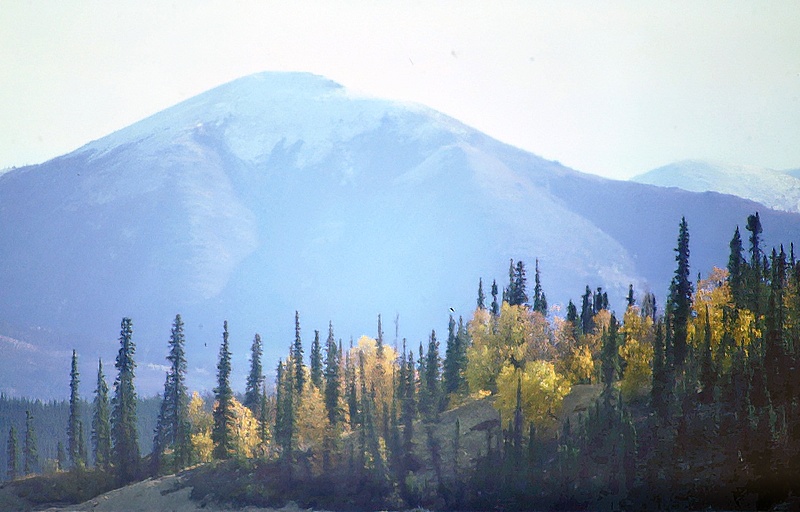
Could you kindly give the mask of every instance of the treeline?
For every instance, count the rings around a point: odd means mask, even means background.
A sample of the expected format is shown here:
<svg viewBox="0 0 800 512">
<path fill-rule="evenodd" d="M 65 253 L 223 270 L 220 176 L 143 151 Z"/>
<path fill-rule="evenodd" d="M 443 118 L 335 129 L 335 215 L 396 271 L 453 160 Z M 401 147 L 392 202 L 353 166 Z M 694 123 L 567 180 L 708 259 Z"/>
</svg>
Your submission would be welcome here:
<svg viewBox="0 0 800 512">
<path fill-rule="evenodd" d="M 276 368 L 275 393 L 266 393 L 260 335 L 253 337 L 245 394 L 237 400 L 230 386 L 231 356 L 227 321 L 223 325 L 213 405 L 187 389 L 182 317 L 176 316 L 170 337 L 167 373 L 149 458 L 140 457 L 131 322 L 123 319 L 112 395 L 99 368 L 91 421 L 68 415 L 68 458 L 80 469 L 91 456 L 101 470 L 114 473 L 121 484 L 147 475 L 174 472 L 199 462 L 228 461 L 207 467 L 195 490 L 206 489 L 220 473 L 216 496 L 242 504 L 277 505 L 291 499 L 305 506 L 352 509 L 423 506 L 441 509 L 730 508 L 763 508 L 800 492 L 800 388 L 796 368 L 800 358 L 800 267 L 792 247 L 763 250 L 759 214 L 747 218 L 749 243 L 746 251 L 738 227 L 731 242 L 729 264 L 693 281 L 690 269 L 689 228 L 684 218 L 679 225 L 674 276 L 663 309 L 650 292 L 638 297 L 631 285 L 622 318 L 610 311 L 607 292 L 587 286 L 577 305 L 570 300 L 564 318 L 550 315 L 537 260 L 531 297 L 525 263 L 510 261 L 507 287 L 500 291 L 494 279 L 488 298 L 479 279 L 475 313 L 467 321 L 451 318 L 443 348 L 435 331 L 417 347 L 386 345 L 379 315 L 375 334 L 344 345 L 329 323 L 327 337 L 315 330 L 310 347 L 303 344 L 299 313 L 295 317 L 295 336 Z M 497 412 L 476 419 L 469 416 L 488 400 Z M 572 410 L 562 410 L 567 396 L 578 400 Z M 80 437 L 91 432 L 89 449 Z"/>
</svg>

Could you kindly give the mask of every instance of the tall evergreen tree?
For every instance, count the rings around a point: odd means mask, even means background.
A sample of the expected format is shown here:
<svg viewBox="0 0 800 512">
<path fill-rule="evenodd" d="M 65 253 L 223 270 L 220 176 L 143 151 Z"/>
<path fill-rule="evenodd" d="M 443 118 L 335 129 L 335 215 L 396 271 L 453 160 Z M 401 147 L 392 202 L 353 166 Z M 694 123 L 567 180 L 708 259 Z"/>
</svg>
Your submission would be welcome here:
<svg viewBox="0 0 800 512">
<path fill-rule="evenodd" d="M 477 298 L 477 309 L 483 310 L 486 309 L 485 304 L 485 296 L 482 283 L 482 278 L 479 278 L 479 282 Z"/>
<path fill-rule="evenodd" d="M 581 320 L 581 331 L 585 334 L 589 334 L 594 327 L 594 308 L 592 292 L 588 285 L 586 285 L 585 294 L 581 296 L 582 300 L 582 305 L 580 318 Z"/>
<path fill-rule="evenodd" d="M 335 340 L 332 322 L 329 322 L 329 331 L 326 343 L 326 353 L 324 374 L 325 380 L 324 394 L 325 406 L 329 421 L 332 426 L 336 426 L 340 422 L 342 413 L 340 403 L 341 381 L 340 368 L 341 364 L 340 357 Z"/>
<path fill-rule="evenodd" d="M 743 255 L 743 246 L 738 225 L 729 245 L 730 251 L 728 266 L 728 281 L 734 305 L 739 309 L 747 307 L 746 300 L 746 281 L 747 263 Z"/>
<path fill-rule="evenodd" d="M 16 429 L 11 425 L 7 441 L 7 476 L 8 480 L 13 480 L 17 477 L 18 461 L 17 434 L 16 435 Z"/>
<path fill-rule="evenodd" d="M 320 341 L 319 331 L 315 330 L 314 340 L 312 343 L 310 357 L 310 378 L 313 385 L 318 389 L 322 390 L 323 376 L 323 364 L 322 351 Z M 382 350 L 382 344 L 378 347 Z M 380 323 L 380 315 L 379 317 L 379 325 Z M 382 341 L 381 337 L 378 338 Z"/>
<path fill-rule="evenodd" d="M 671 283 L 669 300 L 671 305 L 674 352 L 674 366 L 679 372 L 683 367 L 687 352 L 688 323 L 691 313 L 693 286 L 689 276 L 689 235 L 687 221 L 683 217 L 679 227 L 678 245 L 675 250 L 677 266 Z"/>
<path fill-rule="evenodd" d="M 108 388 L 103 372 L 102 359 L 98 359 L 98 365 L 97 382 L 93 404 L 92 429 L 92 441 L 95 464 L 99 466 L 105 466 L 111 462 L 111 433 Z"/>
<path fill-rule="evenodd" d="M 135 369 L 136 365 L 134 360 L 135 350 L 135 345 L 132 338 L 133 330 L 131 319 L 126 317 L 121 321 L 120 347 L 115 364 L 118 374 L 114 384 L 115 393 L 112 402 L 111 432 L 114 460 L 117 466 L 118 474 L 121 483 L 127 483 L 132 481 L 138 476 L 140 457 L 137 430 L 137 396 L 134 385 Z"/>
<path fill-rule="evenodd" d="M 25 438 L 23 448 L 23 455 L 24 475 L 28 475 L 37 471 L 38 465 L 38 453 L 35 430 L 33 422 L 33 417 L 29 410 L 26 410 L 26 424 Z"/>
<path fill-rule="evenodd" d="M 500 313 L 500 305 L 498 302 L 498 288 L 495 280 L 493 280 L 491 290 L 491 294 L 493 299 L 491 305 L 491 312 L 493 316 L 497 317 Z"/>
<path fill-rule="evenodd" d="M 220 349 L 217 370 L 217 386 L 214 390 L 216 402 L 213 414 L 212 440 L 214 444 L 213 453 L 214 458 L 223 460 L 229 458 L 233 451 L 233 424 L 235 420 L 232 408 L 233 393 L 230 385 L 231 363 L 231 354 L 229 344 L 228 323 L 224 320 L 223 339 Z"/>
<path fill-rule="evenodd" d="M 174 461 L 174 469 L 178 469 L 188 464 L 188 447 L 190 440 L 184 434 L 186 430 L 185 425 L 188 421 L 188 405 L 189 401 L 185 378 L 187 370 L 187 363 L 185 355 L 185 343 L 184 326 L 181 316 L 177 314 L 174 321 L 169 342 L 169 352 L 167 356 L 170 366 L 165 379 L 164 391 L 154 443 L 154 463 L 158 463 L 160 457 L 166 447 L 172 447 L 175 454 Z"/>
<path fill-rule="evenodd" d="M 251 346 L 250 363 L 250 371 L 246 383 L 246 387 L 243 405 L 249 408 L 255 417 L 259 417 L 259 409 L 261 401 L 260 391 L 264 381 L 261 358 L 263 353 L 263 347 L 260 335 L 256 332 Z"/>
<path fill-rule="evenodd" d="M 610 405 L 610 401 L 614 394 L 613 385 L 617 378 L 619 370 L 619 354 L 618 350 L 619 344 L 619 326 L 614 314 L 612 313 L 608 329 L 604 331 L 603 341 L 601 351 L 601 376 L 604 387 L 603 394 L 605 398 L 606 404 Z"/>
<path fill-rule="evenodd" d="M 69 413 L 67 430 L 68 446 L 70 461 L 73 466 L 78 466 L 86 463 L 81 460 L 79 446 L 80 441 L 79 434 L 81 419 L 79 389 L 79 376 L 77 354 L 73 348 L 72 354 L 70 378 L 70 388 Z"/>
<path fill-rule="evenodd" d="M 535 276 L 534 297 L 533 310 L 541 313 L 542 315 L 547 316 L 548 310 L 548 305 L 546 297 L 541 284 L 539 265 L 539 261 L 537 257 L 535 265 Z"/>
<path fill-rule="evenodd" d="M 651 396 L 651 404 L 657 415 L 663 421 L 667 419 L 668 405 L 667 395 L 668 389 L 666 359 L 666 351 L 664 335 L 664 326 L 663 322 L 659 320 L 656 325 L 654 344 Z"/>
<path fill-rule="evenodd" d="M 299 397 L 303 390 L 306 378 L 303 360 L 303 349 L 301 337 L 301 332 L 299 318 L 299 312 L 295 311 L 295 338 L 291 353 L 291 362 L 293 363 L 293 367 L 292 371 L 294 372 L 293 379 L 295 387 L 296 393 Z"/>
<path fill-rule="evenodd" d="M 439 350 L 439 343 L 436 338 L 436 333 L 432 330 L 429 340 L 428 348 L 425 359 L 424 372 L 425 372 L 424 381 L 425 391 L 423 395 L 426 401 L 424 405 L 420 402 L 420 408 L 430 422 L 438 420 L 438 415 L 443 405 L 441 389 L 441 362 Z"/>
<path fill-rule="evenodd" d="M 457 386 L 457 373 L 458 369 L 455 365 L 455 354 L 458 352 L 456 332 L 456 326 L 454 318 L 450 314 L 448 325 L 448 335 L 445 353 L 445 359 L 443 365 L 443 383 L 445 395 L 454 392 Z"/>
<path fill-rule="evenodd" d="M 627 298 L 626 297 L 627 307 L 629 308 L 635 305 L 635 300 L 634 293 L 633 284 L 629 284 L 629 288 Z"/>
</svg>

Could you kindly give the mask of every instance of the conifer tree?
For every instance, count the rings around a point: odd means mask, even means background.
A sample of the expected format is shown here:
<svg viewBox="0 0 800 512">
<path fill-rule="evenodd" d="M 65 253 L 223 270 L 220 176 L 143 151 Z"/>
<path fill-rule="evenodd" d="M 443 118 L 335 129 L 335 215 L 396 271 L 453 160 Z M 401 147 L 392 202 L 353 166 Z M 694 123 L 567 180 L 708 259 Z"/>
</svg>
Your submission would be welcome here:
<svg viewBox="0 0 800 512">
<path fill-rule="evenodd" d="M 415 377 L 413 351 L 409 351 L 408 356 L 405 360 L 406 364 L 406 368 L 404 374 L 405 382 L 401 383 L 403 387 L 401 410 L 401 422 L 403 425 L 403 451 L 405 455 L 404 469 L 408 469 L 410 462 L 410 458 L 413 454 L 414 445 L 413 440 L 413 422 L 416 416 L 417 408 L 416 386 Z M 404 339 L 403 348 L 405 353 L 405 341 Z"/>
<path fill-rule="evenodd" d="M 305 373 L 303 361 L 303 349 L 301 337 L 301 333 L 298 310 L 295 313 L 295 338 L 291 353 L 291 361 L 293 365 L 292 370 L 294 374 L 292 379 L 294 382 L 296 393 L 299 397 L 303 390 L 305 382 Z"/>
<path fill-rule="evenodd" d="M 436 332 L 432 330 L 429 340 L 428 348 L 425 361 L 425 384 L 427 388 L 426 396 L 429 403 L 425 408 L 429 421 L 438 421 L 438 415 L 444 404 L 442 398 L 441 385 L 441 361 L 439 349 L 439 343 L 436 338 Z"/>
<path fill-rule="evenodd" d="M 16 430 L 12 425 L 8 433 L 7 447 L 7 476 L 8 480 L 13 480 L 17 477 L 18 461 L 17 437 Z"/>
<path fill-rule="evenodd" d="M 105 466 L 111 462 L 111 433 L 108 388 L 103 372 L 102 359 L 98 359 L 98 365 L 97 382 L 93 404 L 92 429 L 92 441 L 95 464 L 99 466 Z"/>
<path fill-rule="evenodd" d="M 447 346 L 442 378 L 445 396 L 441 398 L 446 399 L 448 394 L 465 392 L 466 386 L 466 380 L 464 374 L 467 364 L 467 351 L 470 342 L 468 331 L 463 321 L 463 317 L 459 317 L 458 327 L 456 328 L 455 323 L 451 318 L 448 328 L 449 329 Z"/>
<path fill-rule="evenodd" d="M 667 394 L 668 389 L 664 332 L 664 324 L 660 320 L 656 325 L 654 344 L 652 381 L 651 394 L 651 404 L 657 415 L 662 421 L 666 420 L 668 408 Z"/>
<path fill-rule="evenodd" d="M 732 239 L 729 245 L 730 251 L 728 266 L 728 280 L 734 305 L 739 309 L 747 307 L 746 300 L 746 278 L 747 264 L 743 254 L 743 247 L 739 229 L 737 225 Z"/>
<path fill-rule="evenodd" d="M 535 276 L 534 297 L 533 310 L 541 313 L 542 315 L 547 316 L 548 308 L 547 300 L 541 284 L 539 265 L 539 261 L 537 257 L 535 265 Z"/>
<path fill-rule="evenodd" d="M 612 313 L 608 329 L 604 332 L 603 341 L 601 352 L 601 376 L 604 387 L 604 395 L 606 404 L 609 405 L 613 396 L 613 383 L 616 381 L 619 370 L 618 338 L 619 328 L 615 315 Z"/>
<path fill-rule="evenodd" d="M 670 295 L 669 300 L 671 305 L 674 352 L 674 366 L 679 372 L 683 367 L 687 352 L 688 323 L 691 313 L 693 287 L 689 275 L 689 237 L 688 226 L 684 217 L 682 218 L 679 228 L 678 244 L 675 250 L 677 266 L 670 287 Z"/>
<path fill-rule="evenodd" d="M 329 322 L 329 331 L 326 343 L 326 353 L 324 374 L 325 380 L 324 396 L 325 402 L 325 406 L 329 421 L 332 426 L 336 426 L 340 421 L 342 412 L 339 401 L 340 401 L 341 381 L 340 368 L 341 364 L 340 357 L 334 337 L 332 322 Z"/>
<path fill-rule="evenodd" d="M 311 349 L 310 358 L 310 378 L 313 385 L 318 389 L 322 390 L 323 376 L 323 364 L 322 351 L 320 341 L 319 330 L 314 330 L 315 334 Z M 380 315 L 379 317 L 379 324 L 380 322 Z"/>
<path fill-rule="evenodd" d="M 479 278 L 479 282 L 477 298 L 477 309 L 483 310 L 487 308 L 485 308 L 485 296 L 482 283 L 482 278 Z"/>
<path fill-rule="evenodd" d="M 220 349 L 217 370 L 217 385 L 214 389 L 216 402 L 213 414 L 214 423 L 211 436 L 214 444 L 213 453 L 214 458 L 223 460 L 229 458 L 234 448 L 232 428 L 234 420 L 232 405 L 233 393 L 230 385 L 231 363 L 231 355 L 229 344 L 228 323 L 224 320 L 223 339 Z"/>
<path fill-rule="evenodd" d="M 582 306 L 580 318 L 581 320 L 581 331 L 585 334 L 589 334 L 594 327 L 594 322 L 593 318 L 594 314 L 594 307 L 592 293 L 588 285 L 586 285 L 585 293 L 582 297 Z"/>
<path fill-rule="evenodd" d="M 154 455 L 153 459 L 157 471 L 160 464 L 160 456 L 167 447 L 172 447 L 175 454 L 174 461 L 174 469 L 178 469 L 188 464 L 187 452 L 190 441 L 184 434 L 186 430 L 185 425 L 188 421 L 188 406 L 189 400 L 185 380 L 187 365 L 185 354 L 185 343 L 184 326 L 181 316 L 177 314 L 174 321 L 169 342 L 169 351 L 167 359 L 171 364 L 165 379 L 164 390 L 154 442 Z"/>
<path fill-rule="evenodd" d="M 79 376 L 77 354 L 73 348 L 70 378 L 70 388 L 69 413 L 67 430 L 68 446 L 70 461 L 73 466 L 78 466 L 84 463 L 81 459 L 79 445 L 80 441 L 79 434 L 81 420 L 80 419 Z"/>
<path fill-rule="evenodd" d="M 716 371 L 714 367 L 712 353 L 712 336 L 708 305 L 706 303 L 705 310 L 705 315 L 703 343 L 701 347 L 701 354 L 700 383 L 702 388 L 701 393 L 701 400 L 705 403 L 709 403 L 713 400 L 713 396 L 716 378 Z"/>
<path fill-rule="evenodd" d="M 262 341 L 260 335 L 256 332 L 251 346 L 250 365 L 250 371 L 246 383 L 246 387 L 243 405 L 251 410 L 255 417 L 259 417 L 259 409 L 261 401 L 260 391 L 264 381 L 261 358 L 263 353 Z"/>
<path fill-rule="evenodd" d="M 63 471 L 66 467 L 67 460 L 63 442 L 59 440 L 57 443 L 57 450 L 56 465 L 58 471 Z"/>
<path fill-rule="evenodd" d="M 577 340 L 579 336 L 580 319 L 578 315 L 577 309 L 575 305 L 571 299 L 570 299 L 567 306 L 567 310 L 566 321 L 570 323 L 570 332 L 574 340 Z"/>
<path fill-rule="evenodd" d="M 258 435 L 260 444 L 265 447 L 269 441 L 269 422 L 266 387 L 262 383 L 262 388 L 259 394 L 260 402 L 258 409 L 259 413 L 258 420 Z"/>
<path fill-rule="evenodd" d="M 495 280 L 493 280 L 491 290 L 491 294 L 493 299 L 491 305 L 491 312 L 494 317 L 499 316 L 500 312 L 500 305 L 498 302 L 498 288 Z"/>
<path fill-rule="evenodd" d="M 28 475 L 36 472 L 38 465 L 38 454 L 35 430 L 33 422 L 33 417 L 29 410 L 26 410 L 26 425 L 25 438 L 23 448 L 24 475 Z"/>
<path fill-rule="evenodd" d="M 134 360 L 135 350 L 135 345 L 132 338 L 133 333 L 132 322 L 130 318 L 123 318 L 121 323 L 120 342 L 120 347 L 115 364 L 118 374 L 114 384 L 115 393 L 112 401 L 111 432 L 114 460 L 116 464 L 121 484 L 133 481 L 138 475 L 140 458 L 137 430 L 137 396 L 134 385 L 135 369 L 136 365 Z"/>
<path fill-rule="evenodd" d="M 629 284 L 629 288 L 627 298 L 626 297 L 627 307 L 629 308 L 635 305 L 635 299 L 634 295 L 633 284 Z"/>
<path fill-rule="evenodd" d="M 279 391 L 276 397 L 276 426 L 275 435 L 277 443 L 281 450 L 281 459 L 285 461 L 291 461 L 293 454 L 293 443 L 295 432 L 295 401 L 294 397 L 295 393 L 295 385 L 293 381 L 293 367 L 290 359 L 285 366 L 279 361 L 276 378 L 276 387 Z"/>
<path fill-rule="evenodd" d="M 376 354 L 378 359 L 383 361 L 384 351 L 384 340 L 382 327 L 381 316 L 379 313 L 378 317 L 378 321 L 376 341 Z M 382 365 L 377 368 L 382 369 Z"/>
</svg>

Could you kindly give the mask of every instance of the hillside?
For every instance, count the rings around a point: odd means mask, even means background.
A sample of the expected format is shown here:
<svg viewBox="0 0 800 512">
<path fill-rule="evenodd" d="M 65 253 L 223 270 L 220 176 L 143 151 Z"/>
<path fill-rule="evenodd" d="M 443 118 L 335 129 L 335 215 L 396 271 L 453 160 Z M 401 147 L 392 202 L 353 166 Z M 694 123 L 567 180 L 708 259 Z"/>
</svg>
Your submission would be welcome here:
<svg viewBox="0 0 800 512">
<path fill-rule="evenodd" d="M 0 342 L 13 347 L 0 362 L 0 391 L 16 395 L 66 397 L 69 349 L 77 348 L 83 375 L 92 375 L 99 356 L 109 365 L 115 355 L 121 317 L 132 316 L 137 347 L 137 386 L 143 395 L 156 394 L 163 385 L 166 344 L 173 315 L 181 312 L 186 325 L 190 388 L 210 389 L 224 319 L 230 323 L 235 388 L 242 390 L 249 343 L 256 331 L 265 339 L 265 366 L 272 370 L 293 337 L 293 313 L 299 310 L 305 342 L 332 320 L 337 337 L 345 339 L 374 331 L 377 314 L 382 314 L 389 339 L 424 340 L 433 328 L 444 332 L 450 308 L 468 320 L 474 307 L 478 278 L 505 286 L 509 259 L 539 261 L 545 293 L 553 306 L 577 299 L 587 285 L 607 289 L 612 307 L 621 308 L 629 284 L 664 297 L 673 270 L 673 248 L 680 217 L 686 215 L 693 239 L 692 272 L 706 272 L 727 262 L 728 243 L 735 227 L 752 212 L 760 209 L 768 246 L 800 239 L 800 215 L 767 210 L 757 203 L 712 193 L 700 194 L 590 176 L 509 146 L 428 108 L 357 96 L 334 82 L 310 74 L 262 73 L 223 85 L 44 164 L 15 169 L 0 175 L 0 322 Z"/>
<path fill-rule="evenodd" d="M 675 163 L 652 170 L 632 178 L 632 181 L 664 187 L 675 187 L 694 192 L 703 192 L 710 191 L 733 195 L 755 201 L 769 208 L 800 214 L 800 175 L 796 169 L 783 171 L 751 166 L 742 166 L 689 160 Z"/>
</svg>

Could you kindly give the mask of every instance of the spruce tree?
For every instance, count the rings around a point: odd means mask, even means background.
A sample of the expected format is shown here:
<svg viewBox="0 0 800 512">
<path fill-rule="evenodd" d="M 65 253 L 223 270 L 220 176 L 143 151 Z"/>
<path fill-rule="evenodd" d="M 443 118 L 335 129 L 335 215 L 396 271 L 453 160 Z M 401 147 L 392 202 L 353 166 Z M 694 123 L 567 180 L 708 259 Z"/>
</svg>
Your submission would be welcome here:
<svg viewBox="0 0 800 512">
<path fill-rule="evenodd" d="M 524 262 L 520 260 L 516 264 L 514 272 L 513 291 L 513 297 L 510 298 L 509 304 L 522 306 L 528 304 L 528 298 L 526 289 L 527 283 L 526 272 Z M 537 261 L 537 269 L 538 267 L 538 259 Z"/>
<path fill-rule="evenodd" d="M 253 412 L 254 417 L 258 417 L 261 400 L 260 391 L 264 381 L 261 358 L 263 353 L 263 347 L 260 335 L 256 332 L 251 346 L 250 363 L 250 371 L 246 383 L 246 387 L 243 405 Z"/>
<path fill-rule="evenodd" d="M 626 297 L 627 307 L 629 308 L 635 305 L 635 301 L 633 285 L 629 283 L 629 288 L 627 298 Z"/>
<path fill-rule="evenodd" d="M 427 415 L 428 421 L 438 421 L 439 415 L 443 405 L 442 394 L 441 370 L 442 362 L 439 353 L 439 343 L 436 339 L 436 331 L 431 331 L 431 336 L 428 341 L 428 349 L 425 359 L 425 381 L 426 391 L 425 396 L 428 402 L 423 409 Z"/>
<path fill-rule="evenodd" d="M 458 346 L 459 340 L 456 334 L 456 322 L 450 314 L 448 325 L 448 335 L 443 368 L 443 383 L 445 396 L 455 392 L 458 388 L 459 384 L 459 379 L 458 354 L 460 350 Z"/>
<path fill-rule="evenodd" d="M 305 382 L 305 371 L 303 361 L 303 349 L 301 337 L 301 333 L 298 310 L 295 313 L 295 338 L 291 353 L 291 361 L 293 365 L 292 370 L 294 374 L 293 377 L 296 393 L 299 397 L 303 390 Z"/>
<path fill-rule="evenodd" d="M 546 296 L 542 288 L 540 276 L 539 261 L 537 257 L 535 265 L 535 276 L 534 297 L 533 310 L 541 313 L 542 315 L 547 316 L 548 310 L 548 306 Z"/>
<path fill-rule="evenodd" d="M 340 357 L 334 337 L 332 322 L 329 322 L 329 331 L 326 343 L 326 353 L 324 375 L 325 379 L 324 396 L 326 410 L 330 424 L 335 427 L 340 422 L 342 413 L 340 405 L 341 380 L 340 369 L 341 364 Z"/>
<path fill-rule="evenodd" d="M 169 342 L 169 351 L 167 359 L 171 364 L 165 379 L 164 392 L 154 442 L 154 465 L 159 466 L 160 457 L 166 448 L 172 447 L 175 455 L 173 465 L 176 470 L 188 464 L 187 452 L 190 441 L 184 434 L 186 430 L 185 425 L 188 421 L 188 393 L 185 382 L 185 376 L 187 369 L 187 364 L 185 356 L 185 336 L 183 331 L 184 325 L 178 313 L 174 321 Z"/>
<path fill-rule="evenodd" d="M 26 410 L 26 427 L 23 451 L 24 475 L 28 475 L 36 472 L 38 465 L 38 454 L 35 430 L 32 415 L 29 410 Z"/>
<path fill-rule="evenodd" d="M 214 458 L 222 460 L 229 458 L 233 452 L 233 423 L 235 419 L 233 415 L 232 405 L 233 393 L 230 385 L 231 363 L 231 354 L 229 344 L 228 323 L 224 320 L 223 339 L 220 349 L 217 370 L 217 385 L 214 389 L 215 397 L 215 407 L 213 413 L 213 425 L 211 437 L 214 445 L 212 454 Z"/>
<path fill-rule="evenodd" d="M 79 444 L 80 417 L 79 376 L 77 354 L 73 348 L 72 354 L 70 380 L 69 416 L 67 429 L 68 449 L 70 460 L 72 466 L 78 466 L 84 463 L 80 457 Z"/>
<path fill-rule="evenodd" d="M 487 308 L 485 308 L 485 296 L 482 283 L 482 278 L 479 278 L 479 282 L 477 298 L 477 309 L 483 310 Z"/>
<path fill-rule="evenodd" d="M 675 250 L 677 266 L 670 287 L 670 295 L 669 300 L 671 305 L 674 354 L 674 367 L 679 372 L 683 367 L 687 352 L 688 323 L 691 313 L 693 286 L 689 277 L 689 237 L 688 226 L 684 217 L 682 218 L 679 228 L 678 244 Z"/>
<path fill-rule="evenodd" d="M 588 285 L 586 285 L 585 294 L 581 296 L 582 300 L 582 305 L 580 318 L 581 320 L 581 331 L 585 334 L 589 334 L 594 327 L 594 306 L 592 293 Z"/>
<path fill-rule="evenodd" d="M 98 359 L 98 365 L 97 382 L 93 404 L 92 429 L 92 441 L 95 464 L 102 467 L 110 463 L 111 453 L 111 432 L 108 391 L 109 391 L 103 372 L 102 360 Z"/>
<path fill-rule="evenodd" d="M 491 290 L 491 294 L 493 299 L 491 305 L 491 312 L 493 316 L 498 317 L 500 313 L 500 305 L 498 302 L 498 288 L 495 280 L 493 280 Z"/>
<path fill-rule="evenodd" d="M 664 325 L 662 321 L 658 321 L 656 325 L 654 344 L 651 396 L 651 404 L 659 419 L 663 421 L 667 420 L 668 404 L 667 394 L 668 390 L 667 373 L 666 351 L 664 335 Z"/>
<path fill-rule="evenodd" d="M 728 266 L 728 281 L 731 292 L 732 299 L 736 309 L 741 309 L 747 307 L 746 298 L 746 281 L 747 263 L 743 255 L 743 246 L 738 225 L 729 245 L 730 251 Z"/>
<path fill-rule="evenodd" d="M 17 477 L 18 461 L 17 437 L 16 430 L 12 425 L 8 433 L 7 447 L 7 480 L 13 480 Z"/>
<path fill-rule="evenodd" d="M 317 389 L 321 390 L 323 381 L 323 370 L 322 351 L 320 341 L 319 331 L 315 329 L 315 335 L 314 340 L 312 343 L 310 357 L 310 378 L 312 383 Z M 379 344 L 379 350 L 382 350 L 382 344 Z M 379 317 L 379 325 L 380 323 L 380 315 Z M 379 335 L 379 339 L 382 340 L 382 339 Z"/>
<path fill-rule="evenodd" d="M 118 374 L 114 384 L 115 393 L 112 401 L 111 432 L 114 459 L 118 472 L 118 478 L 122 484 L 131 482 L 138 476 L 140 457 L 137 430 L 137 396 L 134 383 L 136 365 L 134 360 L 135 350 L 135 345 L 132 338 L 133 330 L 131 319 L 126 317 L 121 321 L 120 347 L 115 364 Z"/>
<path fill-rule="evenodd" d="M 610 405 L 613 394 L 613 384 L 617 378 L 619 370 L 618 336 L 619 332 L 619 326 L 614 314 L 612 313 L 608 329 L 604 331 L 604 335 L 602 340 L 601 357 L 601 376 L 604 387 L 603 394 L 605 399 L 606 405 Z"/>
<path fill-rule="evenodd" d="M 56 461 L 57 471 L 62 471 L 66 469 L 67 459 L 63 443 L 60 439 L 57 443 L 57 452 Z"/>
</svg>

